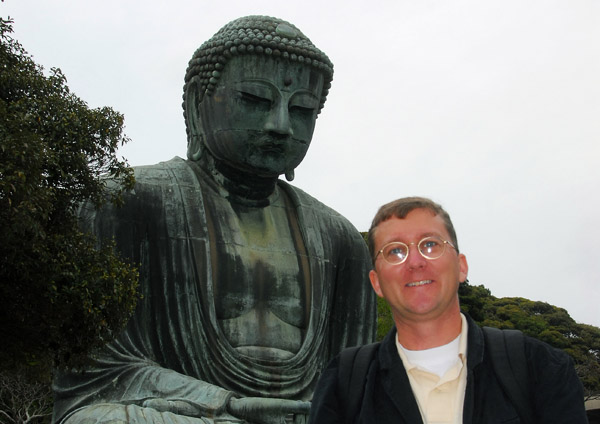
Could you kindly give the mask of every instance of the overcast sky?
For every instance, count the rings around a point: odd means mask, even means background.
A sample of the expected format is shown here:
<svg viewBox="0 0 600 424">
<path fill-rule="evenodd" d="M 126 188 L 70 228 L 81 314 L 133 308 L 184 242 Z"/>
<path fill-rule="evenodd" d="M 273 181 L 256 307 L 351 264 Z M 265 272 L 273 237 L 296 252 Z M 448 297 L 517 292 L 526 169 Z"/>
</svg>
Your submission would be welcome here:
<svg viewBox="0 0 600 424">
<path fill-rule="evenodd" d="M 282 17 L 299 27 L 335 63 L 333 87 L 319 119 L 310 150 L 296 172 L 294 184 L 345 215 L 359 230 L 366 231 L 379 205 L 410 194 L 430 197 L 444 205 L 454 220 L 461 249 L 469 259 L 471 284 L 484 284 L 496 296 L 526 297 L 566 308 L 576 321 L 600 326 L 600 0 L 369 0 L 303 0 L 167 1 L 135 0 L 6 0 L 0 4 L 1 17 L 14 17 L 15 36 L 44 68 L 60 67 L 67 77 L 69 87 L 92 107 L 110 106 L 125 115 L 126 132 L 132 141 L 120 152 L 133 165 L 151 164 L 177 156 L 186 157 L 186 139 L 181 104 L 184 71 L 195 49 L 228 22 L 243 15 L 260 14 Z"/>
</svg>

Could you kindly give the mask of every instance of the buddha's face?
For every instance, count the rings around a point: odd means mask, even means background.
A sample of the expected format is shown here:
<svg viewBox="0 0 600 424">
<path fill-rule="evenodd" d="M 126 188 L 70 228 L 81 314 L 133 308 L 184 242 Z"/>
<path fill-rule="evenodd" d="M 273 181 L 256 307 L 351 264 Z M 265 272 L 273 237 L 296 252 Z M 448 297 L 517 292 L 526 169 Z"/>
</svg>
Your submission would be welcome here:
<svg viewBox="0 0 600 424">
<path fill-rule="evenodd" d="M 323 75 L 310 66 L 262 55 L 235 56 L 227 62 L 212 96 L 206 96 L 199 106 L 199 125 L 204 136 L 206 146 L 213 156 L 237 169 L 267 177 L 278 176 L 293 169 L 303 160 L 311 141 L 323 86 Z"/>
</svg>

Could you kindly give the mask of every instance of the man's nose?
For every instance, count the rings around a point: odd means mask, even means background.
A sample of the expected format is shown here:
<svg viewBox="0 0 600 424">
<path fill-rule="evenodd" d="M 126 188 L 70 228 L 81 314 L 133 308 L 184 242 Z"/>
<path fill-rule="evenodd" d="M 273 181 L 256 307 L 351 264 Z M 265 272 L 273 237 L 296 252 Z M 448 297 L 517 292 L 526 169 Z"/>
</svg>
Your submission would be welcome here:
<svg viewBox="0 0 600 424">
<path fill-rule="evenodd" d="M 273 107 L 270 112 L 266 123 L 265 124 L 265 130 L 274 133 L 285 136 L 292 136 L 293 132 L 290 119 L 289 111 L 286 102 L 277 102 Z"/>
<path fill-rule="evenodd" d="M 409 253 L 406 259 L 406 265 L 411 269 L 423 268 L 427 264 L 427 259 L 423 257 L 419 251 L 417 246 L 412 243 L 409 247 Z"/>
</svg>

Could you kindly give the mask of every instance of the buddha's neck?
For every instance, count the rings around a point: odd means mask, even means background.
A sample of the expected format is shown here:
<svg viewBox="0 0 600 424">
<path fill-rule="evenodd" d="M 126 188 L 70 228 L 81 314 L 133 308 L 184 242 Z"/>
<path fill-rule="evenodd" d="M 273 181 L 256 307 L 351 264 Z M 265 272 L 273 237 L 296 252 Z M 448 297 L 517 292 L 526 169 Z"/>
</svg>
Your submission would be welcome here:
<svg viewBox="0 0 600 424">
<path fill-rule="evenodd" d="M 262 177 L 234 168 L 223 162 L 217 160 L 207 152 L 204 152 L 198 163 L 212 178 L 221 190 L 223 195 L 233 201 L 255 206 L 266 206 L 270 203 L 269 198 L 275 190 L 278 177 Z"/>
</svg>

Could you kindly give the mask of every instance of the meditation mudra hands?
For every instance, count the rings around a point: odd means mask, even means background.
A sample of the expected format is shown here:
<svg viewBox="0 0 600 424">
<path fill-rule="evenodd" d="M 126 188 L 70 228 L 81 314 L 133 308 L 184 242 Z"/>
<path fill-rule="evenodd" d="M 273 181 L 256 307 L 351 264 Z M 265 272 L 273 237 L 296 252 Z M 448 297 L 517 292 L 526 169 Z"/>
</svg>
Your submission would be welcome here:
<svg viewBox="0 0 600 424">
<path fill-rule="evenodd" d="M 227 406 L 227 410 L 231 417 L 214 417 L 218 420 L 223 419 L 223 422 L 236 422 L 254 424 L 282 424 L 286 423 L 285 417 L 291 415 L 304 415 L 308 416 L 310 408 L 310 402 L 273 398 L 251 397 L 240 398 L 232 397 Z M 203 412 L 200 407 L 189 402 L 178 400 L 168 400 L 159 398 L 146 400 L 142 406 L 152 408 L 160 412 L 170 412 L 179 415 L 194 417 L 199 417 L 203 416 Z"/>
</svg>

